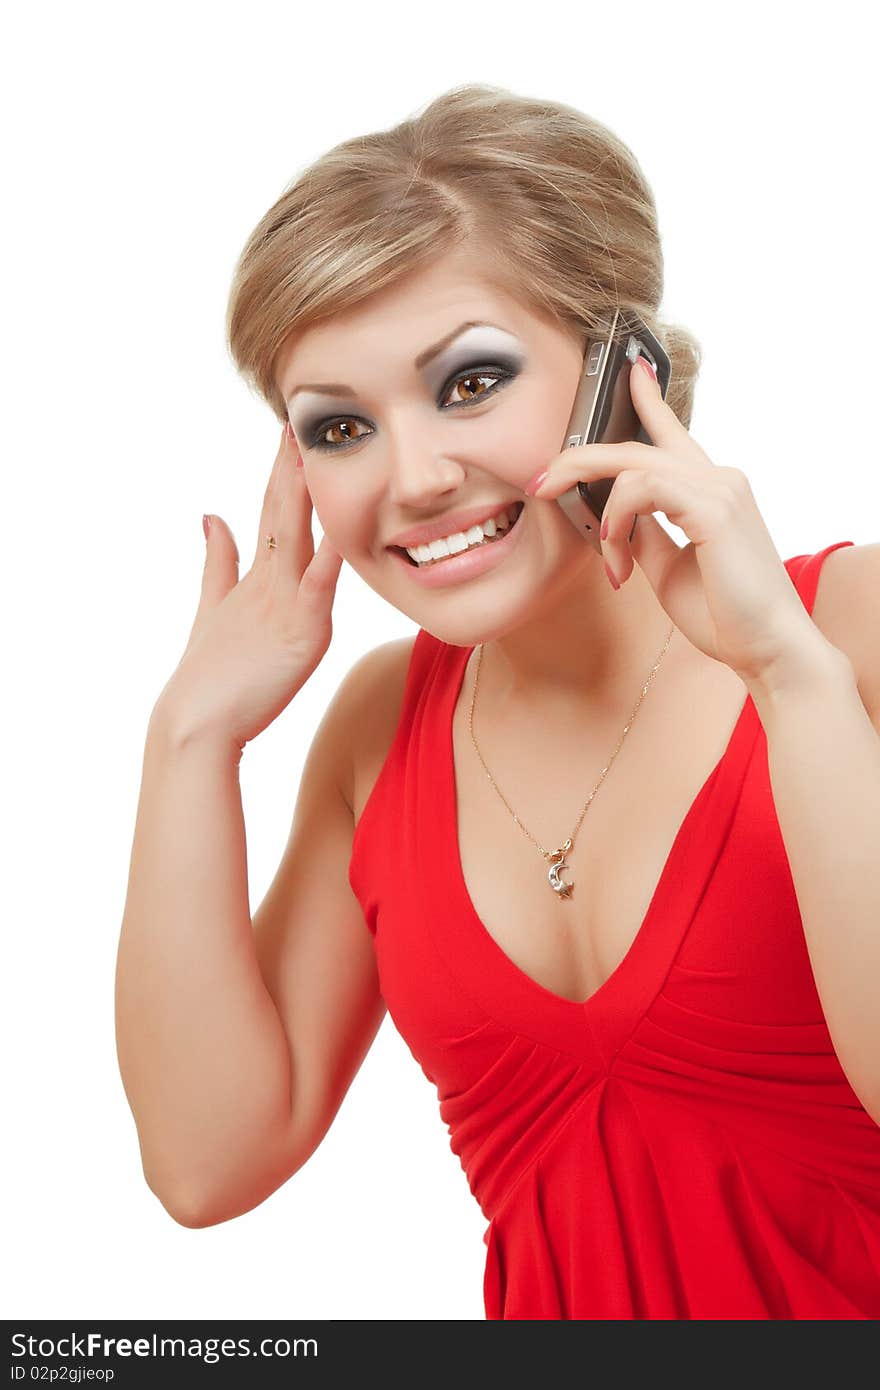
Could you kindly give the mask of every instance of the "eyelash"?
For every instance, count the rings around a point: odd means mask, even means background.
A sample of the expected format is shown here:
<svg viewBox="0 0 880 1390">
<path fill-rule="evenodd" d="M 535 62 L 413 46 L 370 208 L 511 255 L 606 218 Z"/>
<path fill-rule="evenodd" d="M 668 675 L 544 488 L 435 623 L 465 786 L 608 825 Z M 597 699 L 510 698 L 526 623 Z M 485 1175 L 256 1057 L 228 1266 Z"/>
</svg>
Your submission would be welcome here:
<svg viewBox="0 0 880 1390">
<path fill-rule="evenodd" d="M 514 379 L 517 373 L 498 366 L 488 367 L 483 366 L 469 368 L 458 373 L 447 382 L 441 393 L 441 400 L 459 382 L 470 377 L 480 379 L 486 377 L 496 378 L 496 384 L 472 399 L 453 403 L 443 409 L 469 408 L 484 401 Z M 322 421 L 315 429 L 308 446 L 318 451 L 340 452 L 367 438 L 364 434 L 338 444 L 325 442 L 320 437 L 336 424 L 350 420 L 359 420 L 358 416 L 346 415 Z"/>
</svg>

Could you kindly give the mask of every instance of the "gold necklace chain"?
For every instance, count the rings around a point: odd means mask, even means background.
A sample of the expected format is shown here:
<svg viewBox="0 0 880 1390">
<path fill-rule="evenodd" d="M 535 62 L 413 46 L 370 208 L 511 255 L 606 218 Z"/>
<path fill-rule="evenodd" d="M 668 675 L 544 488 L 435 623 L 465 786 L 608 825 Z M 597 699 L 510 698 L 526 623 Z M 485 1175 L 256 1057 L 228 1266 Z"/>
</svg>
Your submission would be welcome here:
<svg viewBox="0 0 880 1390">
<path fill-rule="evenodd" d="M 479 644 L 477 666 L 469 714 L 469 731 L 476 752 L 491 784 L 520 828 L 539 850 L 543 857 L 551 862 L 548 878 L 551 886 L 560 898 L 568 898 L 572 893 L 573 883 L 564 881 L 558 876 L 569 867 L 564 861 L 593 798 L 601 785 L 621 747 L 670 643 L 674 630 L 674 623 L 670 629 L 660 655 L 655 663 L 609 762 L 603 770 L 597 783 L 587 800 L 569 837 L 559 849 L 552 851 L 544 849 L 522 823 L 496 784 L 480 752 L 473 730 L 473 718 L 483 653 L 483 644 Z"/>
</svg>

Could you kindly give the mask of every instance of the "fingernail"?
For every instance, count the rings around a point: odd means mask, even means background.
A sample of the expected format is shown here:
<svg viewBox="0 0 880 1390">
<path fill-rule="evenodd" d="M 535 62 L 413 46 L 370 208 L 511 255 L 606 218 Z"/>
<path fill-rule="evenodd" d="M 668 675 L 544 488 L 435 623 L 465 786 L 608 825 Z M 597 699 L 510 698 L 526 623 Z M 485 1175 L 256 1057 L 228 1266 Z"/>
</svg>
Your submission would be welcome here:
<svg viewBox="0 0 880 1390">
<path fill-rule="evenodd" d="M 530 478 L 526 484 L 524 490 L 527 495 L 533 495 L 540 487 L 548 475 L 549 469 L 542 469 Z"/>
<path fill-rule="evenodd" d="M 204 514 L 202 520 L 203 530 L 206 542 L 207 542 L 211 525 L 212 519 L 210 515 Z"/>
<path fill-rule="evenodd" d="M 615 590 L 619 590 L 620 585 L 607 562 L 605 562 L 605 569 L 608 578 Z"/>
<path fill-rule="evenodd" d="M 301 469 L 303 466 L 303 461 L 301 455 L 297 454 L 296 467 Z"/>
<path fill-rule="evenodd" d="M 600 538 L 603 540 L 607 539 L 609 526 L 609 521 L 607 517 L 603 520 L 600 534 Z"/>
<path fill-rule="evenodd" d="M 639 355 L 638 362 L 655 382 L 656 383 L 657 379 L 655 370 L 652 364 L 643 355 Z"/>
</svg>

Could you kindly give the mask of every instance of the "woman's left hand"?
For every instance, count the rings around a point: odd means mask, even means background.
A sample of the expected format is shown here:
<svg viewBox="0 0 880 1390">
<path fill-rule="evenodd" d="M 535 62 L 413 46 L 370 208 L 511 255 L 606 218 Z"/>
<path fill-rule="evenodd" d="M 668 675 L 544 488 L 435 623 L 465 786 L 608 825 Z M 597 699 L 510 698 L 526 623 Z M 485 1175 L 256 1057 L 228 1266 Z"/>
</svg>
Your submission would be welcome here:
<svg viewBox="0 0 880 1390">
<path fill-rule="evenodd" d="M 606 560 L 621 585 L 627 581 L 637 561 L 672 622 L 697 649 L 734 669 L 744 681 L 761 681 L 782 662 L 803 652 L 804 644 L 827 645 L 801 601 L 768 532 L 745 474 L 738 469 L 714 465 L 666 403 L 652 371 L 636 365 L 629 372 L 631 396 L 638 416 L 653 443 L 631 442 L 583 445 L 567 448 L 547 466 L 547 476 L 534 494 L 539 499 L 554 499 L 578 482 L 615 478 L 605 507 L 600 538 Z M 686 533 L 690 543 L 680 548 L 651 514 L 659 510 Z M 633 533 L 634 513 L 640 517 Z"/>
</svg>

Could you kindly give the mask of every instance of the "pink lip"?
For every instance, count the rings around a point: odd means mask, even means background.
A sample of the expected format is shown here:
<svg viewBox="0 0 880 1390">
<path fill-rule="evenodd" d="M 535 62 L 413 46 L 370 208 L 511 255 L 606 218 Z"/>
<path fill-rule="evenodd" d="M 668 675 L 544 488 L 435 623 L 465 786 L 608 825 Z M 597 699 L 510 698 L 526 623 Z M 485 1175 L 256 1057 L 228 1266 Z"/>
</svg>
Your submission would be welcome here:
<svg viewBox="0 0 880 1390">
<path fill-rule="evenodd" d="M 469 527 L 481 523 L 514 505 L 519 499 L 511 499 L 497 504 L 486 504 L 456 513 L 450 513 L 436 521 L 413 528 L 400 534 L 387 543 L 389 547 L 413 547 L 460 532 L 466 531 Z"/>
<path fill-rule="evenodd" d="M 501 539 L 488 542 L 474 548 L 421 567 L 414 565 L 403 551 L 390 550 L 395 562 L 405 567 L 408 576 L 415 582 L 429 588 L 441 588 L 468 581 L 497 567 L 510 555 L 518 542 L 518 537 L 525 526 L 527 510 L 524 506 L 514 524 Z"/>
</svg>

